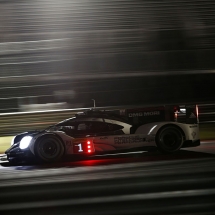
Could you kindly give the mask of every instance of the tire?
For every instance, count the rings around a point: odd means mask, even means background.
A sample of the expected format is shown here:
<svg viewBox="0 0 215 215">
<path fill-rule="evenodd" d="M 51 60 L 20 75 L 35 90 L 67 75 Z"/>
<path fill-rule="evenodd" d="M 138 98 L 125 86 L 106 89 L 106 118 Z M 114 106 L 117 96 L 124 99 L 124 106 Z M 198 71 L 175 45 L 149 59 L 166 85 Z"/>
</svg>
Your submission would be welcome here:
<svg viewBox="0 0 215 215">
<path fill-rule="evenodd" d="M 53 135 L 45 135 L 37 141 L 35 145 L 35 149 L 36 157 L 37 157 L 39 161 L 46 162 L 54 162 L 59 161 L 62 157 L 64 153 L 64 146 L 61 140 L 55 136 Z"/>
<path fill-rule="evenodd" d="M 172 126 L 168 126 L 163 128 L 159 131 L 158 132 L 156 136 L 156 143 L 159 150 L 160 151 L 164 153 L 173 153 L 177 151 L 182 147 L 183 143 L 183 138 L 184 140 L 182 133 L 179 129 L 179 128 Z"/>
</svg>

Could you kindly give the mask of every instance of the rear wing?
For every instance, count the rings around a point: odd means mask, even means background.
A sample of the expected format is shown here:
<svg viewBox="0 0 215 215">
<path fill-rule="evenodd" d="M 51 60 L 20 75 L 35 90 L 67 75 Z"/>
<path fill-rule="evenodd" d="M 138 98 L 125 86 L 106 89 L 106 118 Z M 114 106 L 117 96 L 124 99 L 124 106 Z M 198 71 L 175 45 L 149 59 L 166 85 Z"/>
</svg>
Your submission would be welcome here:
<svg viewBox="0 0 215 215">
<path fill-rule="evenodd" d="M 163 121 L 176 121 L 185 123 L 190 124 L 197 124 L 199 123 L 198 114 L 198 106 L 196 105 L 185 105 L 181 106 L 177 105 L 166 105 L 164 106 L 150 107 L 127 109 L 120 110 L 120 115 L 126 117 L 129 122 L 135 125 L 145 124 L 147 123 Z"/>
</svg>

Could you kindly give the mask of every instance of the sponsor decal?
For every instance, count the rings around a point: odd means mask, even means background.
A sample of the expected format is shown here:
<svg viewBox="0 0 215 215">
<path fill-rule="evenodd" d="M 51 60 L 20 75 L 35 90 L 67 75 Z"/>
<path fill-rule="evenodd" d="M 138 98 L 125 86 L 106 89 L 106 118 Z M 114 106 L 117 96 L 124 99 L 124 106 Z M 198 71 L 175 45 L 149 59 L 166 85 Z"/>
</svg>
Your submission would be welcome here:
<svg viewBox="0 0 215 215">
<path fill-rule="evenodd" d="M 139 112 L 140 113 L 130 113 L 129 112 L 128 117 L 136 117 L 143 116 L 143 113 Z"/>
<path fill-rule="evenodd" d="M 150 143 L 148 142 L 153 142 L 155 141 L 154 137 L 146 137 L 134 136 L 131 136 L 127 137 L 114 137 L 114 143 L 117 144 L 130 144 L 137 143 L 146 142 Z"/>
<path fill-rule="evenodd" d="M 191 113 L 189 117 L 190 118 L 196 118 L 196 115 L 193 113 Z"/>
<path fill-rule="evenodd" d="M 144 112 L 144 116 L 153 116 L 160 115 L 160 111 L 153 111 L 149 112 Z"/>
<path fill-rule="evenodd" d="M 133 136 L 131 137 L 114 137 L 114 143 L 117 144 L 129 144 L 134 143 L 145 142 L 146 140 L 146 138 L 141 137 L 137 136 Z"/>
<path fill-rule="evenodd" d="M 193 131 L 191 134 L 193 138 L 194 139 L 196 135 L 196 132 Z"/>
<path fill-rule="evenodd" d="M 160 111 L 150 111 L 146 112 L 142 112 L 130 113 L 129 112 L 128 117 L 138 117 L 145 116 L 143 117 L 148 116 L 156 116 L 160 115 Z"/>
</svg>

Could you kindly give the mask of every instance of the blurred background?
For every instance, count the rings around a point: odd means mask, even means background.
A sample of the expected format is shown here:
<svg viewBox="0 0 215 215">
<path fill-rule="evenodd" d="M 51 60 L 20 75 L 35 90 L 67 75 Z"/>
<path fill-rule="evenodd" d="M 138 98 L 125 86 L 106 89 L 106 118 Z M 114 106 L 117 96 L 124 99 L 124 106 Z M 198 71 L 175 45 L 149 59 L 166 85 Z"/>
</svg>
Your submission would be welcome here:
<svg viewBox="0 0 215 215">
<path fill-rule="evenodd" d="M 215 96 L 215 62 L 214 58 L 215 50 L 215 2 L 211 0 L 194 0 L 188 1 L 178 0 L 174 1 L 168 0 L 157 1 L 151 0 L 112 0 L 108 1 L 100 0 L 63 0 L 59 1 L 51 0 L 38 0 L 34 1 L 20 0 L 0 1 L 0 137 L 9 136 L 10 140 L 1 139 L 0 142 L 6 146 L 0 152 L 7 148 L 12 135 L 31 129 L 40 129 L 72 116 L 74 112 L 66 111 L 60 112 L 46 112 L 50 110 L 54 110 L 93 107 L 93 98 L 97 107 L 118 106 L 124 107 L 131 106 L 147 106 L 169 104 L 211 104 L 207 106 L 200 106 L 200 121 L 201 125 L 200 134 L 202 138 L 214 139 L 215 106 L 214 102 Z M 31 114 L 32 111 L 45 111 Z"/>
<path fill-rule="evenodd" d="M 0 113 L 38 110 L 93 107 L 92 98 L 96 100 L 96 106 L 165 104 L 174 103 L 188 103 L 213 102 L 215 97 L 214 71 L 215 65 L 214 55 L 215 51 L 215 2 L 211 0 L 194 0 L 188 1 L 178 0 L 174 1 L 168 0 L 159 1 L 149 0 L 112 0 L 108 1 L 98 0 L 63 0 L 59 1 L 51 0 L 38 0 L 34 1 L 20 0 L 12 1 L 0 1 Z"/>
<path fill-rule="evenodd" d="M 64 0 L 0 0 L 0 154 L 10 147 L 10 143 L 14 135 L 24 131 L 44 128 L 59 121 L 73 116 L 75 112 L 72 108 L 86 108 L 93 107 L 93 98 L 97 107 L 116 106 L 148 106 L 170 104 L 199 104 L 200 131 L 201 147 L 205 147 L 206 151 L 214 152 L 215 126 L 215 0 Z M 196 154 L 182 149 L 178 155 L 164 156 L 149 154 L 131 157 L 106 158 L 66 164 L 62 166 L 30 167 L 25 166 L 9 167 L 0 167 L 0 208 L 1 214 L 73 214 L 123 214 L 199 214 L 214 214 L 215 206 L 214 201 L 215 197 L 214 154 L 198 153 L 198 146 Z M 206 145 L 203 141 L 211 139 L 211 144 Z"/>
</svg>

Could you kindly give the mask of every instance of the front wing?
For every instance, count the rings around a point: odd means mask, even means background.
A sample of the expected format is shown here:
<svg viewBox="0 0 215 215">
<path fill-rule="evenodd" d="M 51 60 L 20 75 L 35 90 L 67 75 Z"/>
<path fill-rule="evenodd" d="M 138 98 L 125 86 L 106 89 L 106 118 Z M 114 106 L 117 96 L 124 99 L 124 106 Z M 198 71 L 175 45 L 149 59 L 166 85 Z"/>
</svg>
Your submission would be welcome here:
<svg viewBox="0 0 215 215">
<path fill-rule="evenodd" d="M 4 154 L 0 156 L 0 163 L 3 163 L 8 162 L 7 156 L 8 155 Z"/>
</svg>

